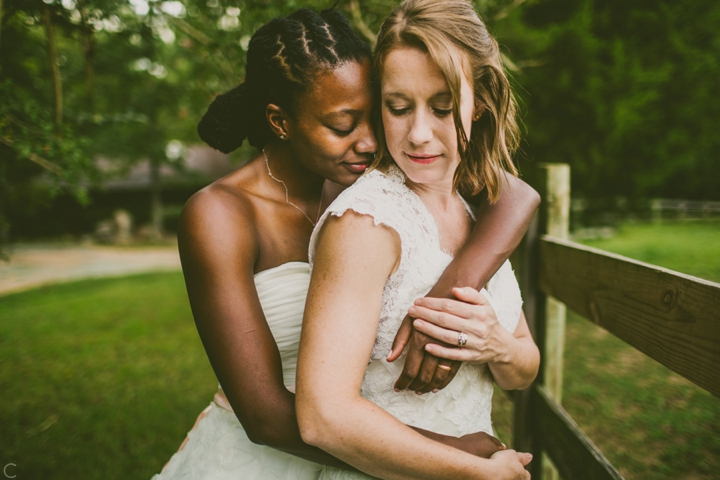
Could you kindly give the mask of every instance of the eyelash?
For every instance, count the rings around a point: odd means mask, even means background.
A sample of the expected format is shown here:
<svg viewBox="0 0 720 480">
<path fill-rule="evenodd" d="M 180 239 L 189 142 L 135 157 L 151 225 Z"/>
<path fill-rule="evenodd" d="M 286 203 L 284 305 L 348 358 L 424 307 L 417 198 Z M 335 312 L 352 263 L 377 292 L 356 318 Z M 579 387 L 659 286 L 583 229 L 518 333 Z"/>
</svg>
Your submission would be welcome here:
<svg viewBox="0 0 720 480">
<path fill-rule="evenodd" d="M 333 128 L 331 128 L 331 130 L 340 136 L 347 136 L 351 134 L 354 130 L 354 127 L 348 130 L 341 130 Z"/>
<path fill-rule="evenodd" d="M 410 110 L 409 108 L 395 109 L 389 106 L 387 106 L 388 109 L 390 113 L 394 116 L 401 116 L 408 112 Z"/>
<path fill-rule="evenodd" d="M 395 109 L 389 106 L 387 106 L 390 113 L 394 116 L 401 116 L 409 112 L 410 108 Z M 441 117 L 445 117 L 452 114 L 452 109 L 442 109 L 434 108 L 433 110 L 437 116 Z"/>
</svg>

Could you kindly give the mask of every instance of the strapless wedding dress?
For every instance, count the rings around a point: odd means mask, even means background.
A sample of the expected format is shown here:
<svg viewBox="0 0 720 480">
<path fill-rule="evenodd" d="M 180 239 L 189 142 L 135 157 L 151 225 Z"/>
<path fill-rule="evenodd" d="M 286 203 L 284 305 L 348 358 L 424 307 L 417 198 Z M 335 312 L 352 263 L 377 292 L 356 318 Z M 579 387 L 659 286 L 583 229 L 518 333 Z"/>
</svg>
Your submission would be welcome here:
<svg viewBox="0 0 720 480">
<path fill-rule="evenodd" d="M 407 391 L 395 392 L 393 386 L 403 368 L 405 355 L 391 364 L 385 360 L 391 349 L 394 337 L 408 309 L 416 299 L 428 293 L 453 258 L 440 247 L 440 233 L 433 217 L 418 195 L 406 186 L 404 172 L 393 166 L 386 174 L 376 170 L 364 175 L 353 185 L 340 194 L 319 220 L 310 241 L 310 261 L 312 266 L 318 231 L 329 215 L 341 216 L 348 210 L 373 217 L 375 225 L 385 225 L 398 233 L 401 243 L 401 257 L 398 269 L 385 283 L 382 300 L 381 317 L 372 352 L 361 388 L 361 395 L 384 409 L 403 423 L 430 431 L 458 437 L 470 433 L 482 431 L 493 435 L 491 416 L 493 388 L 493 381 L 487 364 L 464 363 L 448 386 L 439 392 L 420 395 Z M 514 331 L 520 318 L 522 303 L 519 287 L 509 262 L 505 262 L 482 291 L 494 308 L 499 322 L 510 332 Z M 370 477 L 361 473 L 325 467 L 320 479 L 366 479 Z M 473 216 L 470 207 L 466 204 L 469 216 Z"/>
<path fill-rule="evenodd" d="M 153 480 L 316 480 L 322 466 L 274 449 L 252 443 L 234 413 L 214 401 L 201 415 L 193 429 L 189 432 L 186 442 L 170 460 L 161 473 L 153 477 Z M 302 262 L 290 262 L 256 274 L 254 280 L 263 311 L 281 355 L 285 385 L 294 390 L 300 331 L 310 275 L 309 264 Z"/>
</svg>

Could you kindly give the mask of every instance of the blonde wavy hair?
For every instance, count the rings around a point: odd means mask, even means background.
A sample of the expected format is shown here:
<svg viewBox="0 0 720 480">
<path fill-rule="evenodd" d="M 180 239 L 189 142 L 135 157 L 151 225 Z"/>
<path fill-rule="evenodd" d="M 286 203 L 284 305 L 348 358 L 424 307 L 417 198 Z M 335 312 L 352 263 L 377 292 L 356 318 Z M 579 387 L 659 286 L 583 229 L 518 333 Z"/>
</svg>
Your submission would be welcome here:
<svg viewBox="0 0 720 480">
<path fill-rule="evenodd" d="M 458 139 L 460 162 L 454 177 L 454 187 L 464 195 L 475 195 L 487 187 L 489 200 L 494 203 L 499 197 L 505 171 L 517 176 L 517 170 L 511 158 L 519 143 L 519 130 L 516 118 L 516 102 L 502 64 L 498 45 L 470 3 L 464 0 L 406 0 L 390 14 L 383 24 L 378 35 L 374 55 L 374 68 L 378 90 L 385 59 L 392 50 L 405 47 L 415 47 L 427 52 L 443 73 L 453 97 L 453 116 Z M 460 118 L 460 98 L 462 75 L 466 76 L 473 88 L 476 111 L 483 113 L 478 120 L 473 122 L 469 140 Z M 387 151 L 381 117 L 378 109 L 377 133 L 379 149 L 371 168 L 385 167 L 394 162 Z"/>
</svg>

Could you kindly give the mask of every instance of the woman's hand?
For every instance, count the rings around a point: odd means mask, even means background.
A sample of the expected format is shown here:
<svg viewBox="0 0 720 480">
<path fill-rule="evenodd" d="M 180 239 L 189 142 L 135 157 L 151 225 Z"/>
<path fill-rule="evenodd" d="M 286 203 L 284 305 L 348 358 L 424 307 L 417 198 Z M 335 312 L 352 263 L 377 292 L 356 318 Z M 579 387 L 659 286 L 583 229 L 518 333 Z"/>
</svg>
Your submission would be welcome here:
<svg viewBox="0 0 720 480">
<path fill-rule="evenodd" d="M 402 353 L 407 344 L 408 350 L 403 371 L 393 387 L 397 390 L 411 389 L 421 394 L 442 389 L 452 380 L 459 369 L 461 362 L 456 362 L 436 357 L 425 350 L 426 345 L 437 341 L 431 337 L 413 328 L 413 318 L 406 315 L 395 337 L 391 351 L 387 358 L 389 362 L 395 361 Z"/>
<path fill-rule="evenodd" d="M 497 474 L 494 478 L 497 480 L 530 480 L 531 476 L 529 472 L 524 467 L 528 465 L 532 459 L 532 454 L 528 453 L 518 452 L 514 450 L 503 450 L 493 454 L 490 458 L 497 466 Z"/>
<path fill-rule="evenodd" d="M 471 287 L 454 288 L 453 292 L 460 301 L 425 297 L 417 299 L 414 306 L 410 307 L 409 314 L 416 319 L 413 323 L 415 329 L 443 343 L 429 343 L 424 347 L 429 353 L 446 359 L 482 363 L 491 363 L 506 362 L 514 339 L 511 333 L 500 324 L 493 308 L 487 298 Z M 462 332 L 466 337 L 466 342 L 461 345 Z"/>
<path fill-rule="evenodd" d="M 505 450 L 507 447 L 497 438 L 484 432 L 478 432 L 465 435 L 459 438 L 457 448 L 471 454 L 484 458 L 489 458 L 498 451 Z"/>
<path fill-rule="evenodd" d="M 470 287 L 453 289 L 453 294 L 461 301 L 426 297 L 418 299 L 409 310 L 409 314 L 416 319 L 413 324 L 415 329 L 436 339 L 436 343 L 430 343 L 425 346 L 426 351 L 436 356 L 455 361 L 469 361 L 479 363 L 487 363 L 496 383 L 505 390 L 522 389 L 527 388 L 536 377 L 539 366 L 539 352 L 530 333 L 525 316 L 521 313 L 518 324 L 513 333 L 505 329 L 499 322 L 493 308 L 482 294 Z"/>
</svg>

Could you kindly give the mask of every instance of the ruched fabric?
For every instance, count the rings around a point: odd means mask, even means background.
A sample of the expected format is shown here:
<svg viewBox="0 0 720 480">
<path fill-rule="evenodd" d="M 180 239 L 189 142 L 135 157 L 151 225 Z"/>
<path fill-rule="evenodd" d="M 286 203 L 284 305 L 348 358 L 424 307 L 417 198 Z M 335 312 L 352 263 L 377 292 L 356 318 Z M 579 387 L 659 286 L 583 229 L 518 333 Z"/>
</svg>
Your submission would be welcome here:
<svg viewBox="0 0 720 480">
<path fill-rule="evenodd" d="M 317 480 L 322 466 L 274 449 L 252 443 L 234 413 L 213 402 L 200 416 L 195 426 L 188 434 L 187 440 L 181 448 L 170 460 L 161 473 L 152 478 L 156 480 Z M 295 375 L 300 331 L 310 275 L 309 264 L 302 262 L 290 262 L 256 274 L 254 278 L 256 287 L 265 316 L 279 349 L 282 361 L 284 384 L 294 391 Z"/>
</svg>

